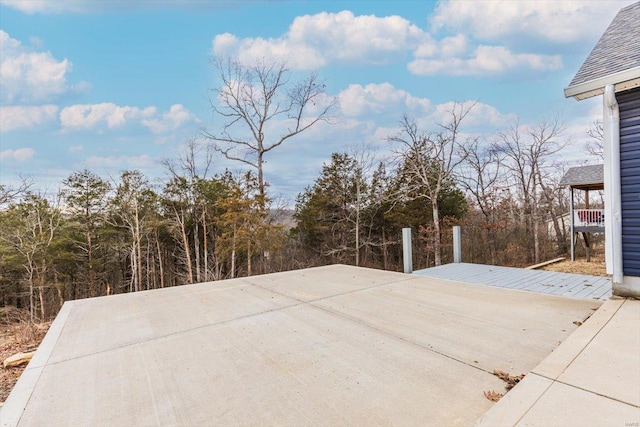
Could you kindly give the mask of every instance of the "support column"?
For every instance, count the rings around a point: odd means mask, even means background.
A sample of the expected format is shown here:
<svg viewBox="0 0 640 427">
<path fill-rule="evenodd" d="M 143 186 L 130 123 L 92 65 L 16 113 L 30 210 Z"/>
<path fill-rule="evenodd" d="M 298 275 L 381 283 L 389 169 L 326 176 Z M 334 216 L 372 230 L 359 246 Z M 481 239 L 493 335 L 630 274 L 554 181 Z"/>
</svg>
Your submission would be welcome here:
<svg viewBox="0 0 640 427">
<path fill-rule="evenodd" d="M 453 263 L 461 263 L 461 257 L 462 253 L 461 244 L 461 226 L 453 226 Z"/>
<path fill-rule="evenodd" d="M 573 187 L 570 187 L 570 233 L 571 249 L 570 247 L 571 255 L 571 261 L 575 261 L 575 252 L 574 229 L 574 191 Z"/>
<path fill-rule="evenodd" d="M 403 249 L 403 253 L 404 273 L 411 274 L 413 270 L 412 269 L 412 251 L 411 232 L 411 228 L 403 228 L 402 231 Z"/>
</svg>

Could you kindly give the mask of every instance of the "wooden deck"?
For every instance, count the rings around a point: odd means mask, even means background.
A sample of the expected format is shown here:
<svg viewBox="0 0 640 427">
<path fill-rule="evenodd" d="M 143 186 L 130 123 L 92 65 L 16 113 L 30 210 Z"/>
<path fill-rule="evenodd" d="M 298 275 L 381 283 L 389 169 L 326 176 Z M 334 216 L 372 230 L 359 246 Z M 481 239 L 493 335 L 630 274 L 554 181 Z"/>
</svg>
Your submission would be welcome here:
<svg viewBox="0 0 640 427">
<path fill-rule="evenodd" d="M 603 277 L 579 274 L 565 273 L 517 268 L 465 263 L 454 263 L 415 271 L 414 274 L 469 283 L 494 286 L 583 299 L 606 300 L 612 295 L 612 286 L 610 277 Z"/>
</svg>

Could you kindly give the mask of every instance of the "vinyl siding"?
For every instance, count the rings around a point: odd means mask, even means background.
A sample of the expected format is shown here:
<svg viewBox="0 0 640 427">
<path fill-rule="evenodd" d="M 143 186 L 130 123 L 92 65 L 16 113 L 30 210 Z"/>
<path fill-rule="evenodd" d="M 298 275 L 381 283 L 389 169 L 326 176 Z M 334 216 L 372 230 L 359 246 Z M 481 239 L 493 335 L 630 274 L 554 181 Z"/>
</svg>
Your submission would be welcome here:
<svg viewBox="0 0 640 427">
<path fill-rule="evenodd" d="M 640 277 L 640 88 L 616 94 L 620 110 L 621 188 L 622 212 L 622 237 L 623 259 L 623 275 Z"/>
</svg>

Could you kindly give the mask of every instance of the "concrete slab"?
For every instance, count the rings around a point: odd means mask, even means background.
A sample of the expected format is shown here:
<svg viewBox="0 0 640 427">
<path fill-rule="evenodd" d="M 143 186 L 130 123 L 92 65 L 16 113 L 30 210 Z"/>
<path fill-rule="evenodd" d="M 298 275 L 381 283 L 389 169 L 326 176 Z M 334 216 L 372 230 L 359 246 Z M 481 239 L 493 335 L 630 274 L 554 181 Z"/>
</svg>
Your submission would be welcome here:
<svg viewBox="0 0 640 427">
<path fill-rule="evenodd" d="M 553 383 L 553 380 L 530 373 L 515 387 L 502 397 L 499 402 L 495 405 L 477 421 L 476 426 L 496 427 L 501 426 L 519 426 L 522 418 L 536 402 L 540 399 Z"/>
<path fill-rule="evenodd" d="M 481 371 L 433 353 L 426 353 L 420 348 L 353 322 L 349 322 L 311 306 L 298 306 L 143 343 L 48 366 L 19 425 L 309 425 L 412 425 L 417 420 L 429 420 L 435 424 L 468 425 L 492 403 L 478 398 L 487 387 L 500 388 L 501 381 Z M 80 381 L 70 381 L 79 371 L 88 374 Z M 65 393 L 56 393 L 57 385 L 65 382 Z M 99 388 L 100 394 L 87 395 L 85 391 Z M 69 407 L 81 409 L 70 413 L 63 409 Z"/>
<path fill-rule="evenodd" d="M 252 285 L 240 279 L 198 284 L 185 287 L 178 287 L 75 301 L 60 338 L 64 345 L 58 346 L 51 356 L 50 362 L 54 363 L 136 343 L 213 324 L 273 310 L 300 303 L 298 301 L 273 293 Z"/>
<path fill-rule="evenodd" d="M 459 361 L 479 367 L 488 372 L 499 369 L 516 375 L 529 372 L 557 347 L 576 327 L 574 322 L 581 321 L 599 307 L 600 303 L 507 290 L 491 287 L 470 285 L 433 279 L 414 278 L 410 280 L 339 296 L 312 303 L 373 326 L 378 329 L 418 344 L 435 352 L 445 353 Z"/>
<path fill-rule="evenodd" d="M 638 408 L 567 385 L 555 381 L 536 403 L 519 421 L 516 425 L 527 426 L 539 426 L 543 427 L 554 426 L 582 427 L 587 426 L 633 426 L 638 425 L 640 412 Z"/>
<path fill-rule="evenodd" d="M 588 345 L 574 360 L 558 378 L 558 382 L 564 383 L 632 405 L 640 408 L 640 301 L 636 305 L 630 302 L 622 305 L 612 318 L 593 338 Z M 593 375 L 598 372 L 603 372 L 607 375 Z"/>
<path fill-rule="evenodd" d="M 551 379 L 556 380 L 574 360 L 577 355 L 586 348 L 591 341 L 611 319 L 624 303 L 624 299 L 611 299 L 601 306 L 588 320 L 583 326 L 579 328 L 535 368 L 534 372 L 540 375 Z"/>
<path fill-rule="evenodd" d="M 288 272 L 277 273 L 250 277 L 243 280 L 279 294 L 307 302 L 353 292 L 382 285 L 410 279 L 410 275 L 395 272 L 363 268 L 354 270 L 351 266 L 341 265 L 334 265 L 323 267 L 311 268 L 300 270 L 298 274 L 293 275 Z"/>
<path fill-rule="evenodd" d="M 559 425 L 575 426 L 594 425 L 614 425 L 635 426 L 640 425 L 640 300 L 610 299 L 575 332 L 478 421 L 478 426 L 536 426 Z"/>
<path fill-rule="evenodd" d="M 485 390 L 503 391 L 503 383 L 491 373 L 494 368 L 524 370 L 542 360 L 575 326 L 572 321 L 586 318 L 598 303 L 431 279 L 355 267 L 334 266 L 73 302 L 64 309 L 0 412 L 0 426 L 63 425 L 390 425 L 469 425 L 494 405 L 483 396 Z"/>
</svg>

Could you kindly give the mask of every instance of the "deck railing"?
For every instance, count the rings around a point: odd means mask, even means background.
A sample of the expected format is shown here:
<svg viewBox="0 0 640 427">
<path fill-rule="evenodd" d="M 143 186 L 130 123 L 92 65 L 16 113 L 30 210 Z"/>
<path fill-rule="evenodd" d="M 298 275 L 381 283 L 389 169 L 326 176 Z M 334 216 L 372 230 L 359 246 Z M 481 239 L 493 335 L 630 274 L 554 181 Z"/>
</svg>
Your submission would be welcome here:
<svg viewBox="0 0 640 427">
<path fill-rule="evenodd" d="M 591 226 L 604 227 L 604 209 L 575 209 L 574 212 L 574 226 L 579 227 L 589 227 Z"/>
</svg>

